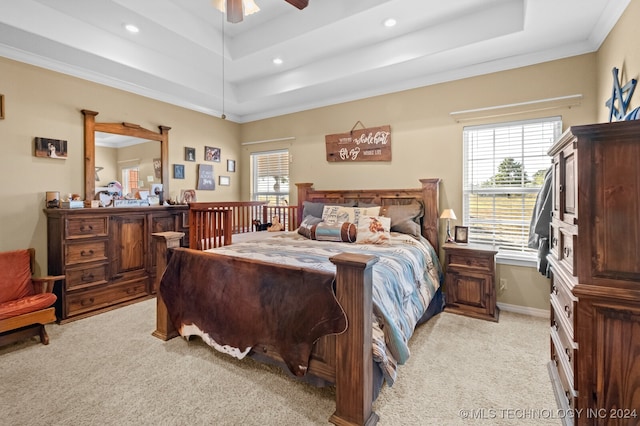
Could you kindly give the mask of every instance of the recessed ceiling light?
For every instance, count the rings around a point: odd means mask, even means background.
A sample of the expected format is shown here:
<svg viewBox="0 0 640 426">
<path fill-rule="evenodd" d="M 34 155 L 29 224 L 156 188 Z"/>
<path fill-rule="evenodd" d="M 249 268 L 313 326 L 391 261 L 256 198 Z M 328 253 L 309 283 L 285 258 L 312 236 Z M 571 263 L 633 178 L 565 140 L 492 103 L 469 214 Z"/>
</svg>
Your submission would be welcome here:
<svg viewBox="0 0 640 426">
<path fill-rule="evenodd" d="M 392 18 L 389 18 L 384 21 L 384 26 L 388 27 L 392 27 L 396 25 L 397 21 L 396 20 Z"/>
<path fill-rule="evenodd" d="M 126 30 L 132 33 L 137 33 L 139 32 L 139 28 L 136 26 L 132 24 L 126 24 L 125 27 Z"/>
<path fill-rule="evenodd" d="M 276 65 L 281 65 L 283 62 L 282 58 L 277 57 L 273 59 L 273 63 Z"/>
</svg>

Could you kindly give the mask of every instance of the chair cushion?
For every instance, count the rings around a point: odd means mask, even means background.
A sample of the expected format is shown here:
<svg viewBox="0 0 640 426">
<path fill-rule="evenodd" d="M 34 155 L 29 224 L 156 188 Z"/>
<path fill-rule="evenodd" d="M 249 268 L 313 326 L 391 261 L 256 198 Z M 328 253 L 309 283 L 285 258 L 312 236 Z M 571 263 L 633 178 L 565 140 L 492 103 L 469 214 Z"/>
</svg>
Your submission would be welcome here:
<svg viewBox="0 0 640 426">
<path fill-rule="evenodd" d="M 24 314 L 40 310 L 52 306 L 55 302 L 57 298 L 55 294 L 51 293 L 43 293 L 25 297 L 20 299 L 14 300 L 0 304 L 0 320 L 2 320 Z"/>
<path fill-rule="evenodd" d="M 34 294 L 33 284 L 31 280 L 32 275 L 30 254 L 28 250 L 18 250 L 0 253 L 0 304 L 6 302 L 29 296 Z"/>
</svg>

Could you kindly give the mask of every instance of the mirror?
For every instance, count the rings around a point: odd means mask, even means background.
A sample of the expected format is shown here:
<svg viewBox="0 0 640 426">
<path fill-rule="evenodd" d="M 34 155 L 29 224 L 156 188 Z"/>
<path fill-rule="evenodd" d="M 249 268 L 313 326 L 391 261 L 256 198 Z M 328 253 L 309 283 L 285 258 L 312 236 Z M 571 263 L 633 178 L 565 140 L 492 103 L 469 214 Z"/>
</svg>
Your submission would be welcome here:
<svg viewBox="0 0 640 426">
<path fill-rule="evenodd" d="M 159 146 L 151 155 L 152 159 L 160 159 L 160 163 L 151 165 L 160 172 L 154 170 L 154 182 L 162 182 L 164 194 L 169 194 L 168 149 L 168 132 L 171 127 L 159 126 L 158 133 L 143 128 L 137 124 L 127 123 L 96 123 L 95 118 L 99 113 L 87 110 L 82 110 L 84 117 L 85 179 L 85 200 L 93 200 L 96 193 L 96 182 L 100 187 L 108 177 L 97 181 L 96 172 L 96 159 L 97 155 L 96 138 L 105 140 L 111 135 L 119 135 L 119 140 L 126 139 L 128 144 L 141 143 L 145 145 L 153 145 L 159 142 Z M 123 155 L 122 161 L 128 160 L 139 161 L 143 163 L 147 161 L 148 154 L 131 154 L 144 145 L 132 146 L 125 149 L 129 152 Z M 148 172 L 144 170 L 152 170 L 140 167 L 142 175 L 138 178 L 143 181 L 145 188 L 150 185 L 147 181 Z M 116 164 L 109 167 L 119 168 Z"/>
</svg>

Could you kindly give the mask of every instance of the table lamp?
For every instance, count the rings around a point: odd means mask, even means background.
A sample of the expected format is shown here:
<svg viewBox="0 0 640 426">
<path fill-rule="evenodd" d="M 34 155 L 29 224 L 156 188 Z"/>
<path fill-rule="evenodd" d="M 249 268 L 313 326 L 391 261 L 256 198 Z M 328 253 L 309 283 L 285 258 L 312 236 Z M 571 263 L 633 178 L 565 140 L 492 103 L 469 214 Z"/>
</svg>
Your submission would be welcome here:
<svg viewBox="0 0 640 426">
<path fill-rule="evenodd" d="M 457 218 L 453 209 L 445 209 L 442 213 L 440 217 L 440 219 L 446 219 L 447 221 L 446 234 L 446 238 L 445 242 L 454 242 L 454 239 L 452 237 L 450 229 L 450 221 L 451 219 L 456 220 Z"/>
</svg>

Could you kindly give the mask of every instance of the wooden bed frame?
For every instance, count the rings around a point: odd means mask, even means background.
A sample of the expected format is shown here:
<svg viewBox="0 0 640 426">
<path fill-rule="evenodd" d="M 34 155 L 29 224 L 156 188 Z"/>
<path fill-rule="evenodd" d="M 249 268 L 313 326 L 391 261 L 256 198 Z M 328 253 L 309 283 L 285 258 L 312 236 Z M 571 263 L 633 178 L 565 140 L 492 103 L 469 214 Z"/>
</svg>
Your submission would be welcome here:
<svg viewBox="0 0 640 426">
<path fill-rule="evenodd" d="M 378 261 L 376 257 L 345 252 L 329 259 L 336 265 L 336 296 L 346 315 L 349 326 L 343 334 L 322 337 L 315 343 L 307 374 L 334 384 L 336 389 L 336 409 L 329 421 L 337 425 L 375 425 L 380 417 L 372 410 L 373 398 L 373 380 L 371 343 L 372 339 L 371 317 L 372 313 L 372 266 Z M 420 179 L 421 188 L 393 190 L 314 190 L 311 183 L 297 183 L 298 190 L 298 223 L 302 222 L 303 202 L 342 203 L 355 202 L 379 205 L 389 205 L 408 204 L 416 200 L 422 202 L 424 206 L 422 233 L 438 253 L 439 201 L 439 178 Z M 184 233 L 167 232 L 153 234 L 156 246 L 157 265 L 156 288 L 165 269 L 172 248 L 179 246 Z M 153 335 L 164 340 L 179 336 L 169 318 L 164 302 L 158 292 L 157 297 L 157 325 Z M 210 214 L 220 216 L 214 219 L 208 218 L 207 222 L 223 226 L 231 222 L 231 213 L 227 210 L 209 210 Z M 253 351 L 276 361 L 282 361 L 277 353 L 268 347 L 253 348 Z M 208 235 L 223 235 L 224 231 L 214 230 Z M 223 244 L 230 244 L 230 238 L 226 237 Z M 197 209 L 197 205 L 190 205 L 190 209 Z"/>
</svg>

